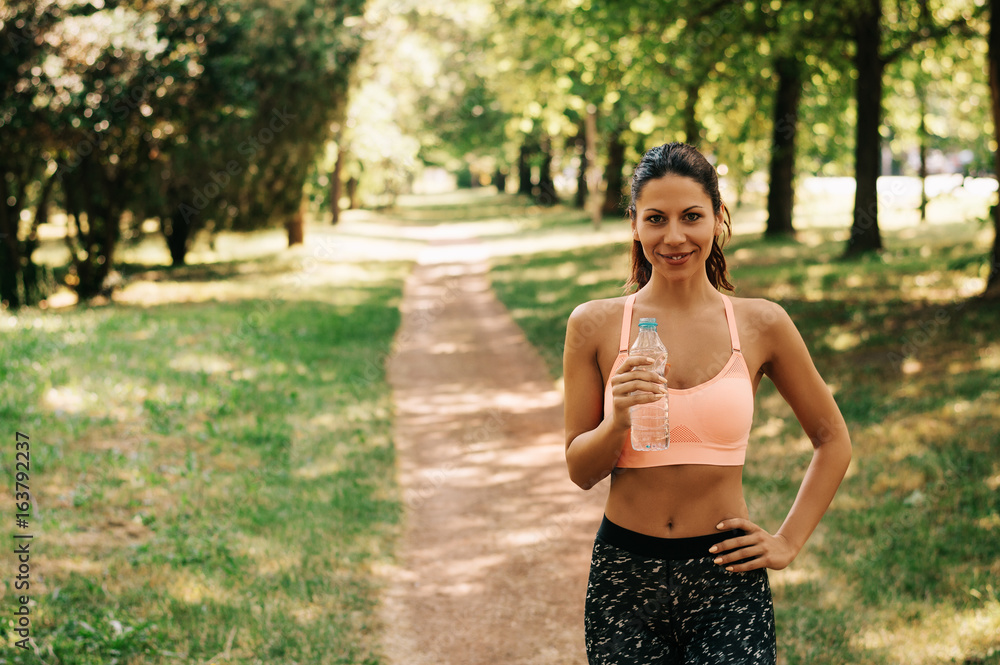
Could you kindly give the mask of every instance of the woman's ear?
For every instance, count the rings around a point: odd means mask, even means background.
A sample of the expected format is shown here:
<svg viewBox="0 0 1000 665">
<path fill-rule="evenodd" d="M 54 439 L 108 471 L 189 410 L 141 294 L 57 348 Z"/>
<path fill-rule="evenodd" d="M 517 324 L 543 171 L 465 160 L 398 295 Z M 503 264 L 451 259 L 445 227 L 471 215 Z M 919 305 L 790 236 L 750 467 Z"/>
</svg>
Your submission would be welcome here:
<svg viewBox="0 0 1000 665">
<path fill-rule="evenodd" d="M 728 210 L 724 203 L 722 203 L 720 211 L 714 215 L 715 219 L 714 234 L 718 239 L 723 232 L 724 228 L 723 221 L 723 215 L 728 215 Z"/>
</svg>

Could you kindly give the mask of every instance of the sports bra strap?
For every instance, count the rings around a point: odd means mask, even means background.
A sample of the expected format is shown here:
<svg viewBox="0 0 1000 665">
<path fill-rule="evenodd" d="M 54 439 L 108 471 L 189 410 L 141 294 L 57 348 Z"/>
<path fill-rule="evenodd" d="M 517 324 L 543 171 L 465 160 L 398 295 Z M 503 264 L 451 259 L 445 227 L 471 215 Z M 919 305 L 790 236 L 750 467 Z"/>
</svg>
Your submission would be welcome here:
<svg viewBox="0 0 1000 665">
<path fill-rule="evenodd" d="M 721 294 L 724 302 L 731 340 L 732 348 L 735 351 L 740 351 L 740 343 L 736 325 L 735 316 L 730 298 L 724 294 Z"/>
<path fill-rule="evenodd" d="M 633 293 L 626 299 L 624 308 L 619 349 L 619 354 L 628 352 L 629 339 L 630 335 L 633 304 L 637 294 Z"/>
</svg>

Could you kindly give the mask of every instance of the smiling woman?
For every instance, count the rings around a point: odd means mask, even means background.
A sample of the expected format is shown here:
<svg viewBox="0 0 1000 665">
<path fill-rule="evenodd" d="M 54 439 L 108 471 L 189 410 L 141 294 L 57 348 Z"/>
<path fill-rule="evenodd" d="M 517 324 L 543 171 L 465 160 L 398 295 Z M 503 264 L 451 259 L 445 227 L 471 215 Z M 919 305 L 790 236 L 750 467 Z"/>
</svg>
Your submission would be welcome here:
<svg viewBox="0 0 1000 665">
<path fill-rule="evenodd" d="M 690 277 L 691 268 L 699 269 L 707 265 L 707 260 L 716 246 L 715 239 L 721 230 L 722 222 L 710 214 L 712 210 L 708 197 L 698 183 L 684 176 L 668 175 L 650 182 L 645 188 L 641 202 L 643 207 L 632 212 L 633 222 L 634 246 L 651 267 L 658 264 L 663 268 L 684 267 L 684 271 L 668 270 L 663 274 L 669 279 L 676 279 L 682 276 Z"/>
<path fill-rule="evenodd" d="M 729 281 L 722 247 L 731 234 L 731 221 L 728 209 L 722 201 L 716 171 L 694 148 L 685 144 L 670 144 L 678 147 L 672 150 L 651 150 L 636 168 L 631 186 L 631 203 L 628 210 L 633 225 L 632 272 L 625 288 L 642 287 L 652 276 L 652 259 L 646 252 L 638 232 L 638 226 L 663 226 L 670 216 L 655 206 L 674 208 L 684 201 L 680 216 L 694 228 L 698 228 L 711 234 L 710 238 L 700 238 L 709 250 L 704 260 L 694 262 L 704 266 L 710 282 L 714 288 L 735 289 Z M 637 210 L 640 192 L 644 193 L 642 210 Z"/>
<path fill-rule="evenodd" d="M 846 472 L 851 456 L 850 438 L 840 410 L 818 372 L 795 325 L 780 306 L 762 299 L 730 298 L 719 289 L 732 290 L 721 245 L 731 229 L 728 212 L 722 202 L 715 169 L 694 147 L 673 143 L 648 150 L 634 172 L 631 190 L 632 270 L 625 289 L 632 295 L 583 303 L 569 317 L 564 355 L 566 458 L 571 479 L 586 490 L 611 475 L 611 486 L 594 548 L 584 616 L 589 663 L 605 665 L 642 662 L 775 664 L 776 660 L 774 613 L 766 569 L 784 569 L 796 557 L 827 509 Z M 796 499 L 782 526 L 773 535 L 751 520 L 742 487 L 742 471 L 750 437 L 755 392 L 766 374 L 793 410 L 815 451 Z M 665 393 L 669 399 L 670 433 L 666 450 L 635 450 L 630 443 L 630 407 L 660 400 Z M 627 354 L 635 334 L 632 320 L 655 317 L 671 360 L 666 377 L 644 369 L 651 359 Z"/>
</svg>

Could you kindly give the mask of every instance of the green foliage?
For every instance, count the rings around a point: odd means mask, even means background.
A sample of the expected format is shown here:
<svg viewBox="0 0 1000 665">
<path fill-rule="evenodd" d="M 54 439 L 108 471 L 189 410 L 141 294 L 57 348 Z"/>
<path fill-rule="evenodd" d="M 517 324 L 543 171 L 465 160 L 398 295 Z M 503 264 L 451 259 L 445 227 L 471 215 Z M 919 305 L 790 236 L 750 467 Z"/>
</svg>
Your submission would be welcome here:
<svg viewBox="0 0 1000 665">
<path fill-rule="evenodd" d="M 755 182 L 772 158 L 772 132 L 795 119 L 774 117 L 778 59 L 794 59 L 804 73 L 796 147 L 799 173 L 851 176 L 856 168 L 851 149 L 876 144 L 874 136 L 859 143 L 853 136 L 857 123 L 856 18 L 863 7 L 882 7 L 877 60 L 887 63 L 882 135 L 901 169 L 919 142 L 920 115 L 926 118 L 928 148 L 963 153 L 967 169 L 984 173 L 993 170 L 985 56 L 989 17 L 983 1 L 935 0 L 923 3 L 777 1 L 764 3 L 737 2 L 568 0 L 436 3 L 425 0 L 352 0 L 338 3 L 217 0 L 92 3 L 13 1 L 0 8 L 0 169 L 0 234 L 16 238 L 0 271 L 0 298 L 14 305 L 42 297 L 47 290 L 29 266 L 49 203 L 70 212 L 72 263 L 70 282 L 83 296 L 97 293 L 114 264 L 117 240 L 139 237 L 144 219 L 158 219 L 175 263 L 181 263 L 197 231 L 281 225 L 295 218 L 305 192 L 318 208 L 340 155 L 342 173 L 367 205 L 390 206 L 425 165 L 444 165 L 471 181 L 511 169 L 525 147 L 526 166 L 543 185 L 548 171 L 570 175 L 580 166 L 584 117 L 596 108 L 598 156 L 607 189 L 650 146 L 672 140 L 696 141 L 727 176 L 739 199 L 765 184 Z M 866 182 L 877 172 L 868 150 Z"/>
<path fill-rule="evenodd" d="M 987 143 L 979 139 L 992 128 L 989 82 L 981 74 L 986 68 L 986 23 L 981 20 L 972 20 L 968 34 L 957 34 L 921 49 L 910 57 L 896 61 L 887 71 L 887 93 L 885 104 L 887 111 L 887 137 L 895 155 L 903 155 L 919 146 L 921 101 L 922 96 L 927 135 L 926 143 L 928 150 L 948 152 L 959 146 L 969 153 L 964 158 L 963 171 L 985 174 L 992 170 L 992 154 Z M 899 164 L 902 173 L 915 174 L 914 164 Z"/>
<path fill-rule="evenodd" d="M 130 2 L 93 5 L 62 0 L 52 3 L 14 2 L 0 11 L 3 105 L 0 109 L 0 177 L 4 204 L 0 232 L 21 239 L 20 254 L 30 259 L 34 230 L 45 218 L 47 198 L 32 192 L 54 190 L 54 200 L 69 215 L 72 274 L 69 282 L 84 299 L 100 292 L 115 262 L 115 247 L 122 236 L 135 237 L 146 218 L 159 219 L 175 264 L 182 263 L 193 234 L 204 227 L 251 229 L 288 222 L 298 212 L 305 180 L 330 132 L 330 124 L 344 115 L 350 73 L 361 47 L 361 36 L 348 23 L 363 11 L 363 0 L 325 4 L 310 0 L 277 4 L 262 0 L 219 0 Z M 3 297 L 10 301 L 11 277 L 2 278 Z M 21 219 L 36 219 L 29 229 Z"/>
</svg>

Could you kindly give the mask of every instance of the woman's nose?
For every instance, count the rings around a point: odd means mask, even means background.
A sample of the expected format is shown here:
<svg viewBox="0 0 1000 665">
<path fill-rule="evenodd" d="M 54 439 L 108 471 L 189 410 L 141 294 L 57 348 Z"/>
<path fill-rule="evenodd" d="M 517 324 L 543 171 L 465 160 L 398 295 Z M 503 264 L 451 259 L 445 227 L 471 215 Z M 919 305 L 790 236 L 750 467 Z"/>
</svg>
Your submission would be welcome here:
<svg viewBox="0 0 1000 665">
<path fill-rule="evenodd" d="M 667 244 L 680 244 L 684 242 L 684 237 L 683 230 L 679 222 L 675 221 L 668 223 L 663 241 Z"/>
</svg>

